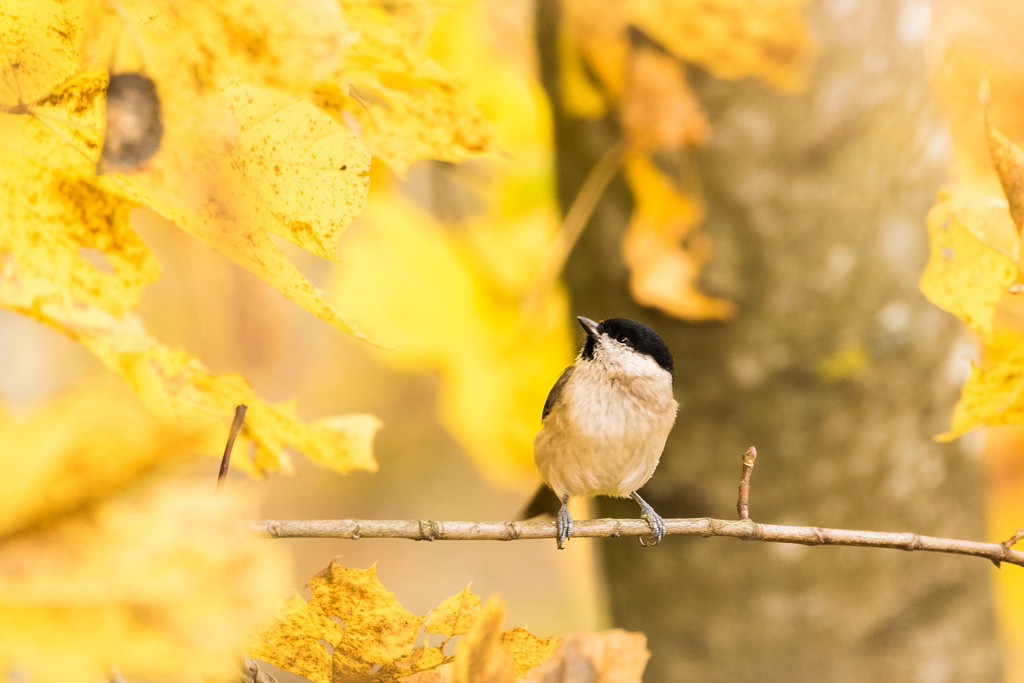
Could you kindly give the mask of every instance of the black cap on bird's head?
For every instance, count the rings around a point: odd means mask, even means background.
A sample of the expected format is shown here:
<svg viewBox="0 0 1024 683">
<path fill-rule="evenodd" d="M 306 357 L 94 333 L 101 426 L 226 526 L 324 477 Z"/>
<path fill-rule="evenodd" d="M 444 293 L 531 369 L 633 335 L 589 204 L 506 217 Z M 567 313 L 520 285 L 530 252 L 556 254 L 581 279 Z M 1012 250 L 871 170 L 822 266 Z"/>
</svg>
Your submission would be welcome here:
<svg viewBox="0 0 1024 683">
<path fill-rule="evenodd" d="M 583 359 L 592 360 L 594 356 L 594 351 L 602 334 L 613 341 L 627 346 L 637 352 L 649 356 L 661 367 L 670 373 L 674 373 L 673 358 L 667 346 L 657 332 L 645 324 L 624 318 L 611 318 L 598 323 L 583 316 L 578 316 L 578 320 L 588 335 L 582 353 Z"/>
</svg>

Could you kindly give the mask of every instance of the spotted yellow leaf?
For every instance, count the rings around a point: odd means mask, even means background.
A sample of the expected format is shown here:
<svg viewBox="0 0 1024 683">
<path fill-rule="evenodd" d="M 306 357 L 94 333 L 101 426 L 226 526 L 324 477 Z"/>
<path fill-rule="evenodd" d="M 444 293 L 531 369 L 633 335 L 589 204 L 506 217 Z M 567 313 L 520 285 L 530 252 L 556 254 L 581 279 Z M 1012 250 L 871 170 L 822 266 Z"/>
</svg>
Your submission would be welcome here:
<svg viewBox="0 0 1024 683">
<path fill-rule="evenodd" d="M 931 244 L 929 260 L 920 282 L 920 288 L 930 301 L 960 318 L 985 338 L 992 337 L 993 319 L 997 304 L 1017 277 L 1016 259 L 1011 256 L 1014 232 L 1005 207 L 988 210 L 978 206 L 958 207 L 949 194 L 943 194 L 928 215 L 927 221 Z"/>
<path fill-rule="evenodd" d="M 231 78 L 255 85 L 268 85 L 291 93 L 304 93 L 335 71 L 349 43 L 356 38 L 345 21 L 341 7 L 335 2 L 286 2 L 278 0 L 233 0 L 229 3 L 205 3 L 192 0 L 138 0 L 128 3 L 73 1 L 69 4 L 83 4 L 89 7 L 82 49 L 85 64 L 95 68 L 110 68 L 113 72 L 142 71 L 164 86 L 166 98 L 174 85 L 184 98 L 217 91 Z M 54 6 L 63 3 L 38 3 Z"/>
<path fill-rule="evenodd" d="M 430 613 L 424 623 L 424 629 L 429 633 L 442 635 L 446 638 L 466 633 L 473 625 L 479 616 L 480 610 L 480 598 L 471 592 L 468 586 L 460 592 L 444 601 Z"/>
<path fill-rule="evenodd" d="M 191 107 L 196 111 L 166 120 L 163 146 L 148 166 L 133 173 L 110 173 L 108 182 L 133 199 L 148 206 L 211 245 L 217 251 L 261 277 L 304 308 L 340 328 L 361 336 L 349 319 L 333 308 L 270 238 L 279 235 L 323 257 L 334 259 L 338 234 L 363 207 L 369 185 L 368 171 L 369 158 L 354 133 L 308 101 L 263 88 L 234 83 L 194 105 L 169 97 L 164 106 L 173 109 Z M 208 130 L 207 136 L 196 136 L 196 128 Z"/>
<path fill-rule="evenodd" d="M 95 180 L 94 168 L 98 153 L 106 75 L 98 73 L 79 73 L 22 114 L 0 114 L 0 238 L 0 255 L 8 255 L 16 272 L 28 277 L 44 277 L 59 286 L 62 294 L 74 301 L 118 314 L 135 306 L 144 287 L 159 276 L 159 267 L 153 253 L 130 227 L 129 214 L 135 204 L 100 186 Z"/>
<path fill-rule="evenodd" d="M 514 672 L 516 676 L 521 678 L 527 675 L 530 670 L 550 658 L 564 640 L 556 636 L 538 637 L 522 627 L 514 627 L 504 632 L 501 639 L 503 649 L 512 656 L 514 663 Z"/>
<path fill-rule="evenodd" d="M 0 16 L 0 43 L 3 47 L 4 59 L 0 60 L 0 111 L 11 113 L 25 113 L 29 106 L 43 99 L 79 71 L 79 44 L 82 38 L 84 27 L 85 3 L 74 1 L 63 3 L 34 0 L 5 0 Z"/>
<path fill-rule="evenodd" d="M 428 13 L 400 13 L 381 4 L 344 0 L 342 4 L 346 21 L 357 37 L 348 47 L 343 64 L 335 80 L 322 83 L 317 92 L 319 105 L 358 123 L 362 138 L 370 152 L 401 176 L 413 162 L 424 159 L 458 162 L 495 151 L 494 132 L 475 104 L 466 87 L 428 56 L 426 42 L 422 37 L 429 33 L 428 21 L 434 18 Z"/>
</svg>

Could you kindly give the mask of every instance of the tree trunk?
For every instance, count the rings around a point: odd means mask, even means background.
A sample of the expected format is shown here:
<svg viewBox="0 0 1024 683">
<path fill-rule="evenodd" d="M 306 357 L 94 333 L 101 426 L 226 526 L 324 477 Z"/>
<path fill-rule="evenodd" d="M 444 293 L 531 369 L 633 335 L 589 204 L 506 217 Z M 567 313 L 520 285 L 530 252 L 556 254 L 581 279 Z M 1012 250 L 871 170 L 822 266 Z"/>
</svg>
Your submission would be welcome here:
<svg viewBox="0 0 1024 683">
<path fill-rule="evenodd" d="M 725 82 L 697 72 L 691 78 L 713 128 L 712 143 L 678 165 L 697 169 L 714 255 L 704 275 L 705 290 L 736 302 L 739 314 L 729 323 L 684 323 L 639 307 L 629 297 L 619 243 L 632 207 L 625 183 L 612 182 L 565 270 L 576 312 L 595 318 L 622 316 L 646 321 L 663 334 L 675 356 L 679 418 L 657 473 L 641 494 L 664 516 L 734 516 L 742 452 L 753 444 L 760 451 L 752 482 L 751 517 L 762 522 L 895 531 L 984 539 L 983 479 L 978 454 L 964 443 L 939 444 L 932 437 L 946 429 L 967 362 L 958 322 L 929 304 L 916 287 L 927 256 L 926 214 L 945 175 L 946 138 L 932 108 L 916 13 L 927 4 L 903 2 L 814 3 L 806 14 L 819 48 L 805 94 L 788 97 L 756 82 Z M 994 681 L 1002 675 L 991 604 L 991 565 L 967 558 L 872 549 L 787 546 L 669 537 L 658 548 L 644 549 L 633 537 L 600 544 L 615 625 L 647 633 L 652 656 L 645 681 Z M 541 66 L 555 121 L 560 199 L 568 207 L 590 169 L 620 135 L 614 122 L 569 119 L 560 105 L 556 43 L 558 3 L 539 0 L 537 32 Z M 601 501 L 600 516 L 637 516 L 635 503 Z"/>
</svg>

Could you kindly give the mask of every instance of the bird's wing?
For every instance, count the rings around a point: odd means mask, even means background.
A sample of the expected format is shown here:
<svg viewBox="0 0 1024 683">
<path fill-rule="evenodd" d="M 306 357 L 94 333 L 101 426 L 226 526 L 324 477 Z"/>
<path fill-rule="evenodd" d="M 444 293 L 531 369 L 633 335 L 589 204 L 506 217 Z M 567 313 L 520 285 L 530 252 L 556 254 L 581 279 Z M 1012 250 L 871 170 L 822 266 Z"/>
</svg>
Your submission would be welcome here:
<svg viewBox="0 0 1024 683">
<path fill-rule="evenodd" d="M 564 386 L 572 373 L 574 366 L 569 366 L 563 372 L 550 391 L 544 405 L 542 417 L 542 420 L 547 417 L 551 410 L 558 401 L 561 395 Z"/>
</svg>

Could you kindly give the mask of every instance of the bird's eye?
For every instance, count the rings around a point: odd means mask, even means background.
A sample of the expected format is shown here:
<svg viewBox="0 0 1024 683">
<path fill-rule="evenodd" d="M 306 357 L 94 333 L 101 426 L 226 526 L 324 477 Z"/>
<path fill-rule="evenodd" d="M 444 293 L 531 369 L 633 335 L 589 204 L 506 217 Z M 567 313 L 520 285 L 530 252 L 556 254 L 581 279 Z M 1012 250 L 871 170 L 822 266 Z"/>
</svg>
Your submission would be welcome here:
<svg viewBox="0 0 1024 683">
<path fill-rule="evenodd" d="M 620 334 L 615 337 L 616 341 L 623 344 L 627 344 L 629 340 L 628 339 L 627 335 L 623 334 Z"/>
</svg>

